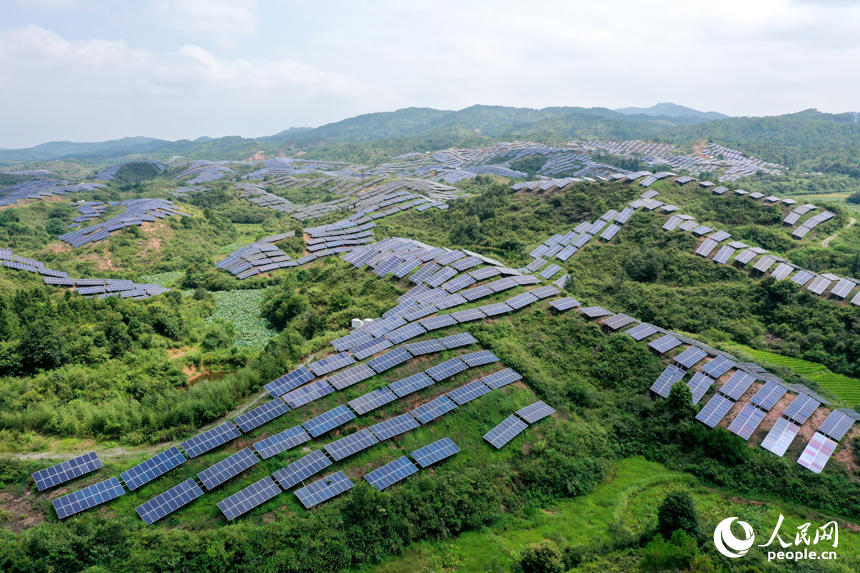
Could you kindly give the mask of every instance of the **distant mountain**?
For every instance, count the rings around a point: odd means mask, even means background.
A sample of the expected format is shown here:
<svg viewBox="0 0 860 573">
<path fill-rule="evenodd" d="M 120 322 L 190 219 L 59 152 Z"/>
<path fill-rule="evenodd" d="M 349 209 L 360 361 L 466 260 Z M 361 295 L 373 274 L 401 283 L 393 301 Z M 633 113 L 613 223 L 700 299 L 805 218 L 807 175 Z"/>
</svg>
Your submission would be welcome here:
<svg viewBox="0 0 860 573">
<path fill-rule="evenodd" d="M 150 153 L 170 142 L 163 140 L 146 137 L 127 137 L 122 139 L 93 143 L 78 143 L 66 141 L 45 143 L 26 149 L 0 149 L 0 163 L 16 163 L 30 161 L 45 161 L 69 157 L 91 157 L 95 158 L 104 157 L 108 158 L 139 153 Z"/>
<path fill-rule="evenodd" d="M 703 112 L 687 107 L 671 103 L 660 103 L 648 108 L 642 108 L 632 107 L 617 109 L 615 111 L 622 114 L 627 115 L 661 116 L 673 118 L 685 117 L 696 117 L 711 120 L 725 119 L 731 117 L 717 112 Z"/>
</svg>

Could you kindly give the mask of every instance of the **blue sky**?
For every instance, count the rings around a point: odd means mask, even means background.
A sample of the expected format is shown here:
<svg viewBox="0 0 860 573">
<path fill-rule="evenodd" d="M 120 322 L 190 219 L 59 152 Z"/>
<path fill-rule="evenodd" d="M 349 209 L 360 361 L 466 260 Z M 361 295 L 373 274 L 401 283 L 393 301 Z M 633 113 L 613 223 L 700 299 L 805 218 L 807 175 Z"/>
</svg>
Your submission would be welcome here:
<svg viewBox="0 0 860 573">
<path fill-rule="evenodd" d="M 316 126 L 360 114 L 415 106 L 457 110 L 477 103 L 526 107 L 568 106 L 603 107 L 649 106 L 664 101 L 735 115 L 775 115 L 814 107 L 829 112 L 860 110 L 858 68 L 860 61 L 860 0 L 699 0 L 510 1 L 437 0 L 431 3 L 399 1 L 168 0 L 3 0 L 0 34 L 0 148 L 25 147 L 53 140 L 96 141 L 136 135 L 173 139 L 231 135 L 250 137 L 273 134 L 292 126 Z"/>
</svg>

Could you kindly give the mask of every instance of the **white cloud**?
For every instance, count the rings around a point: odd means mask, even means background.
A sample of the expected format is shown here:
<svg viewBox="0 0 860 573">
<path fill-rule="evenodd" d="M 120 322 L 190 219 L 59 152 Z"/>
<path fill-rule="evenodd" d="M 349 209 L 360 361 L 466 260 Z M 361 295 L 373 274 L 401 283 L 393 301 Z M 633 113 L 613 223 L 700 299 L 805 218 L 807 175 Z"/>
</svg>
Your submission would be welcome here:
<svg viewBox="0 0 860 573">
<path fill-rule="evenodd" d="M 257 0 L 153 0 L 154 15 L 169 27 L 180 32 L 213 38 L 220 44 L 233 46 L 236 37 L 248 36 L 256 30 L 259 16 Z"/>
<path fill-rule="evenodd" d="M 323 72 L 305 64 L 290 60 L 222 59 L 198 46 L 188 45 L 172 53 L 161 54 L 130 48 L 124 41 L 68 41 L 52 31 L 35 26 L 0 32 L 0 110 L 1 147 L 32 145 L 48 139 L 100 139 L 137 134 L 176 139 L 198 134 L 215 136 L 232 134 L 263 135 L 274 133 L 291 125 L 315 124 L 335 118 L 329 115 L 332 106 L 357 111 L 380 99 L 371 89 L 355 80 Z"/>
</svg>

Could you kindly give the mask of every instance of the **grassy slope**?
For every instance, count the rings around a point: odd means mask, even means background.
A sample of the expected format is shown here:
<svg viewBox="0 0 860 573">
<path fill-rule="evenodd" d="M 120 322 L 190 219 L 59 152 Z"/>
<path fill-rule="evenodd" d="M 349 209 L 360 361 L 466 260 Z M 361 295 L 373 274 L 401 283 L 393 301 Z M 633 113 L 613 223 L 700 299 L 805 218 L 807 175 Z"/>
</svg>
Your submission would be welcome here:
<svg viewBox="0 0 860 573">
<path fill-rule="evenodd" d="M 757 532 L 771 532 L 780 514 L 785 516 L 783 531 L 792 531 L 801 524 L 812 521 L 813 528 L 833 519 L 800 506 L 792 506 L 759 498 L 743 499 L 736 497 L 738 493 L 704 487 L 692 476 L 640 458 L 628 458 L 616 462 L 610 477 L 592 493 L 577 499 L 560 502 L 553 507 L 538 511 L 517 523 L 463 534 L 451 542 L 421 543 L 410 547 L 404 555 L 374 567 L 361 568 L 355 571 L 382 573 L 407 573 L 424 569 L 437 570 L 444 564 L 451 564 L 459 573 L 484 573 L 488 571 L 509 571 L 513 569 L 520 551 L 528 544 L 551 538 L 574 546 L 609 540 L 609 527 L 620 521 L 634 533 L 639 533 L 656 525 L 656 508 L 670 491 L 688 490 L 694 497 L 706 535 L 711 533 L 716 523 L 732 515 L 751 524 Z M 838 552 L 843 567 L 860 567 L 860 533 L 843 528 L 840 532 Z M 606 572 L 631 570 L 637 559 L 621 556 L 604 555 L 605 559 L 589 568 Z M 751 550 L 750 557 L 762 550 L 756 547 Z"/>
</svg>

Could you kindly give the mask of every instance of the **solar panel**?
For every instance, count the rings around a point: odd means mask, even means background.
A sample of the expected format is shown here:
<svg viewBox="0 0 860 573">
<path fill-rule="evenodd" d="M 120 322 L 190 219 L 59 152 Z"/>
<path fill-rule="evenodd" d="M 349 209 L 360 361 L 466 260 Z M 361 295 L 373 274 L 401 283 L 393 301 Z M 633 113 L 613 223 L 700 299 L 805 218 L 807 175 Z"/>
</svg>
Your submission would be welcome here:
<svg viewBox="0 0 860 573">
<path fill-rule="evenodd" d="M 538 401 L 530 405 L 517 411 L 516 414 L 529 424 L 532 424 L 556 412 L 555 410 L 542 401 Z"/>
<path fill-rule="evenodd" d="M 444 414 L 456 409 L 457 405 L 445 395 L 443 395 L 411 411 L 410 414 L 423 424 L 427 424 Z"/>
<path fill-rule="evenodd" d="M 276 398 L 269 402 L 235 418 L 234 422 L 246 433 L 288 412 L 290 409 L 280 398 Z"/>
<path fill-rule="evenodd" d="M 459 292 L 461 296 L 468 301 L 473 301 L 490 295 L 494 293 L 492 289 L 485 285 L 483 285 Z"/>
<path fill-rule="evenodd" d="M 550 302 L 550 305 L 558 311 L 563 311 L 578 307 L 581 304 L 577 300 L 570 297 L 560 299 Z"/>
<path fill-rule="evenodd" d="M 404 346 L 413 356 L 417 356 L 435 352 L 439 352 L 446 349 L 444 345 L 437 339 L 434 339 L 410 344 Z"/>
<path fill-rule="evenodd" d="M 516 275 L 511 277 L 518 285 L 522 286 L 526 286 L 536 284 L 540 284 L 541 280 L 533 275 Z M 533 292 L 534 291 L 528 291 Z"/>
<path fill-rule="evenodd" d="M 545 259 L 538 257 L 526 266 L 525 269 L 530 272 L 535 272 L 548 262 Z"/>
<path fill-rule="evenodd" d="M 263 459 L 267 459 L 281 452 L 285 451 L 310 440 L 310 435 L 304 430 L 302 426 L 296 426 L 262 440 L 254 443 L 254 448 Z"/>
<path fill-rule="evenodd" d="M 539 299 L 547 298 L 561 293 L 561 290 L 556 287 L 551 285 L 547 285 L 530 291 L 528 292 Z"/>
<path fill-rule="evenodd" d="M 799 458 L 798 463 L 802 466 L 817 474 L 821 472 L 835 449 L 838 443 L 820 433 L 816 432 L 808 444 Z"/>
<path fill-rule="evenodd" d="M 697 371 L 688 383 L 692 394 L 692 403 L 697 404 L 707 392 L 709 388 L 713 385 L 714 380 L 708 376 Z"/>
<path fill-rule="evenodd" d="M 767 412 L 756 407 L 752 404 L 746 404 L 739 414 L 735 418 L 729 426 L 729 431 L 748 441 L 752 434 L 763 420 Z"/>
<path fill-rule="evenodd" d="M 309 454 L 290 464 L 274 473 L 272 477 L 276 480 L 283 489 L 287 490 L 311 476 L 321 471 L 333 463 L 323 450 L 316 450 Z"/>
<path fill-rule="evenodd" d="M 368 429 L 381 441 L 385 440 L 420 427 L 419 423 L 415 419 L 412 415 L 407 413 L 374 425 Z"/>
<path fill-rule="evenodd" d="M 465 332 L 438 339 L 447 349 L 453 349 L 477 343 L 479 342 L 470 334 Z"/>
<path fill-rule="evenodd" d="M 274 399 L 306 383 L 314 378 L 313 373 L 303 366 L 291 372 L 266 385 L 265 388 Z"/>
<path fill-rule="evenodd" d="M 406 349 L 401 347 L 390 351 L 369 361 L 368 364 L 372 369 L 378 373 L 383 372 L 403 363 L 412 358 L 412 356 Z"/>
<path fill-rule="evenodd" d="M 427 332 L 419 323 L 412 323 L 385 334 L 385 337 L 389 339 L 393 344 L 397 344 L 418 336 Z"/>
<path fill-rule="evenodd" d="M 802 270 L 789 279 L 793 282 L 801 286 L 805 285 L 808 282 L 816 275 L 806 270 Z"/>
<path fill-rule="evenodd" d="M 621 313 L 613 316 L 611 316 L 604 320 L 603 325 L 606 326 L 612 330 L 617 330 L 634 322 L 636 322 L 636 320 L 629 316 L 625 314 Z"/>
<path fill-rule="evenodd" d="M 307 486 L 296 490 L 295 494 L 303 505 L 308 509 L 332 498 L 352 488 L 354 485 L 341 470 Z"/>
<path fill-rule="evenodd" d="M 670 363 L 651 387 L 650 390 L 665 398 L 669 396 L 671 388 L 674 384 L 682 379 L 687 371 Z"/>
<path fill-rule="evenodd" d="M 795 398 L 786 408 L 783 412 L 784 416 L 800 424 L 804 424 L 821 403 L 806 394 L 798 394 Z"/>
<path fill-rule="evenodd" d="M 697 249 L 696 248 L 695 254 L 705 257 L 709 255 L 718 244 L 718 242 L 711 239 L 705 239 Z"/>
<path fill-rule="evenodd" d="M 700 370 L 706 374 L 713 378 L 718 378 L 736 366 L 735 362 L 721 355 L 703 365 Z"/>
<path fill-rule="evenodd" d="M 499 361 L 499 358 L 497 357 L 491 352 L 487 350 L 480 351 L 458 357 L 470 367 L 474 367 Z"/>
<path fill-rule="evenodd" d="M 318 376 L 322 376 L 329 373 L 344 367 L 355 363 L 355 359 L 349 354 L 344 352 L 327 357 L 308 365 L 308 369 L 312 371 Z"/>
<path fill-rule="evenodd" d="M 295 409 L 301 406 L 309 403 L 329 394 L 335 391 L 333 387 L 328 384 L 325 380 L 320 380 L 297 389 L 284 395 L 283 398 L 291 408 Z"/>
<path fill-rule="evenodd" d="M 103 465 L 96 452 L 90 452 L 88 453 L 33 473 L 32 476 L 40 492 L 47 489 L 103 467 Z"/>
<path fill-rule="evenodd" d="M 325 450 L 335 461 L 339 461 L 357 453 L 374 445 L 380 441 L 375 436 L 370 430 L 365 428 L 355 433 L 328 444 L 324 446 Z"/>
<path fill-rule="evenodd" d="M 462 323 L 481 319 L 487 317 L 478 308 L 472 308 L 474 309 L 469 309 L 452 313 L 451 315 L 458 323 Z"/>
<path fill-rule="evenodd" d="M 352 354 L 359 360 L 362 360 L 393 346 L 392 342 L 388 339 L 384 337 L 380 337 L 361 344 L 351 349 Z"/>
<path fill-rule="evenodd" d="M 547 280 L 550 279 L 563 269 L 561 267 L 555 264 L 552 264 L 538 274 L 539 276 Z"/>
<path fill-rule="evenodd" d="M 713 241 L 721 242 L 731 237 L 731 236 L 728 232 L 724 231 L 719 231 L 710 236 L 710 239 L 715 240 Z"/>
<path fill-rule="evenodd" d="M 425 373 L 438 382 L 446 378 L 453 376 L 458 373 L 468 369 L 468 366 L 458 358 L 455 357 L 447 361 L 432 367 L 426 370 Z"/>
<path fill-rule="evenodd" d="M 529 426 L 513 414 L 495 427 L 489 432 L 482 437 L 497 449 L 499 449 L 508 443 Z"/>
<path fill-rule="evenodd" d="M 503 370 L 489 375 L 481 379 L 482 382 L 492 389 L 497 389 L 503 387 L 516 381 L 522 379 L 522 376 L 511 368 L 507 368 Z"/>
<path fill-rule="evenodd" d="M 479 380 L 476 380 L 447 393 L 448 397 L 452 399 L 456 404 L 460 406 L 473 400 L 491 391 L 486 385 Z"/>
<path fill-rule="evenodd" d="M 444 438 L 411 452 L 411 456 L 418 464 L 422 468 L 426 468 L 435 463 L 462 451 L 449 437 Z"/>
<path fill-rule="evenodd" d="M 713 258 L 714 263 L 723 264 L 727 263 L 730 257 L 735 253 L 736 249 L 728 245 L 724 245 Z"/>
<path fill-rule="evenodd" d="M 781 457 L 782 457 L 801 427 L 785 418 L 780 417 L 776 422 L 761 444 L 763 448 Z"/>
<path fill-rule="evenodd" d="M 418 468 L 406 457 L 404 456 L 387 464 L 365 475 L 364 479 L 379 491 L 380 491 L 396 483 L 417 472 Z"/>
<path fill-rule="evenodd" d="M 690 346 L 674 358 L 674 360 L 686 368 L 691 368 L 700 361 L 707 356 L 707 352 L 695 346 Z"/>
<path fill-rule="evenodd" d="M 719 392 L 734 400 L 739 400 L 741 397 L 753 383 L 755 379 L 754 377 L 742 371 L 736 371 L 729 379 L 719 390 Z"/>
<path fill-rule="evenodd" d="M 348 422 L 356 417 L 351 410 L 344 405 L 341 405 L 301 424 L 312 437 L 316 438 L 323 434 Z"/>
<path fill-rule="evenodd" d="M 420 320 L 419 322 L 423 327 L 429 331 L 457 324 L 456 320 L 450 315 L 443 315 Z"/>
<path fill-rule="evenodd" d="M 757 391 L 755 395 L 751 398 L 751 402 L 757 405 L 766 411 L 771 410 L 786 392 L 785 388 L 773 381 L 767 381 L 765 385 Z"/>
<path fill-rule="evenodd" d="M 833 410 L 825 420 L 819 427 L 817 431 L 837 441 L 841 440 L 854 423 L 855 420 L 842 412 L 838 410 Z"/>
<path fill-rule="evenodd" d="M 785 263 L 780 263 L 772 273 L 771 276 L 776 280 L 784 280 L 792 272 L 793 268 Z"/>
<path fill-rule="evenodd" d="M 144 503 L 136 508 L 137 513 L 146 524 L 150 525 L 169 514 L 186 505 L 195 499 L 203 495 L 203 491 L 197 484 L 194 479 L 189 479 Z"/>
<path fill-rule="evenodd" d="M 188 458 L 192 458 L 211 450 L 241 435 L 241 433 L 232 422 L 226 422 L 214 428 L 200 434 L 180 444 Z"/>
<path fill-rule="evenodd" d="M 282 492 L 281 488 L 275 482 L 272 478 L 267 476 L 233 495 L 221 501 L 217 505 L 227 519 L 231 521 L 273 498 Z"/>
<path fill-rule="evenodd" d="M 127 487 L 132 491 L 160 476 L 186 461 L 186 459 L 179 451 L 176 447 L 172 447 L 167 450 L 124 472 L 120 476 Z"/>
<path fill-rule="evenodd" d="M 357 364 L 357 365 L 327 378 L 326 381 L 338 390 L 342 390 L 355 384 L 370 378 L 376 374 L 367 364 Z"/>
<path fill-rule="evenodd" d="M 816 294 L 821 295 L 830 285 L 833 281 L 823 276 L 820 276 L 813 280 L 813 282 L 806 289 Z"/>
<path fill-rule="evenodd" d="M 207 490 L 211 490 L 259 462 L 259 458 L 248 447 L 198 473 L 198 477 Z"/>
<path fill-rule="evenodd" d="M 347 403 L 357 414 L 362 415 L 397 399 L 397 395 L 387 387 L 384 387 L 370 392 Z"/>
<path fill-rule="evenodd" d="M 734 402 L 718 394 L 713 396 L 710 400 L 696 416 L 696 419 L 702 422 L 706 425 L 711 428 L 715 427 L 729 411 L 734 403 Z"/>
<path fill-rule="evenodd" d="M 592 307 L 581 308 L 581 312 L 590 318 L 597 318 L 605 316 L 610 316 L 614 314 L 612 312 L 602 307 L 596 306 Z"/>
<path fill-rule="evenodd" d="M 831 291 L 832 295 L 843 299 L 847 297 L 857 284 L 845 278 L 841 278 Z"/>
<path fill-rule="evenodd" d="M 647 344 L 660 354 L 662 354 L 676 347 L 681 344 L 681 341 L 673 336 L 668 334 Z"/>
<path fill-rule="evenodd" d="M 70 494 L 53 500 L 52 503 L 60 519 L 65 519 L 65 518 L 116 498 L 124 494 L 126 492 L 116 476 L 111 478 Z"/>
<path fill-rule="evenodd" d="M 388 385 L 388 388 L 392 390 L 398 397 L 403 397 L 434 384 L 433 379 L 423 372 L 419 372 L 406 378 L 399 380 Z"/>
</svg>

